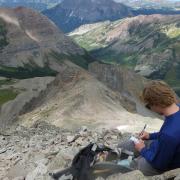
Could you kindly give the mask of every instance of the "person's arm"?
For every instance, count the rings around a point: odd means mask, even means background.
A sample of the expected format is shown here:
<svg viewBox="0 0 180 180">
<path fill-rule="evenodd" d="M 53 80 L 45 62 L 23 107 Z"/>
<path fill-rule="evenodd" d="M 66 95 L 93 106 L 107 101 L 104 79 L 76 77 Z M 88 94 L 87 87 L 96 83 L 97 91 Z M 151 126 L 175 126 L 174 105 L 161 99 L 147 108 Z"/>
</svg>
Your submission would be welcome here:
<svg viewBox="0 0 180 180">
<path fill-rule="evenodd" d="M 156 133 L 149 133 L 149 140 L 157 139 L 159 135 L 159 132 L 154 132 Z"/>
<path fill-rule="evenodd" d="M 140 153 L 152 166 L 153 167 L 160 170 L 165 170 L 167 169 L 170 162 L 172 161 L 173 157 L 176 147 L 176 143 L 174 139 L 172 137 L 165 134 L 161 134 L 158 140 L 153 142 L 150 146 L 150 148 L 143 147 L 145 148 L 141 149 Z"/>
</svg>

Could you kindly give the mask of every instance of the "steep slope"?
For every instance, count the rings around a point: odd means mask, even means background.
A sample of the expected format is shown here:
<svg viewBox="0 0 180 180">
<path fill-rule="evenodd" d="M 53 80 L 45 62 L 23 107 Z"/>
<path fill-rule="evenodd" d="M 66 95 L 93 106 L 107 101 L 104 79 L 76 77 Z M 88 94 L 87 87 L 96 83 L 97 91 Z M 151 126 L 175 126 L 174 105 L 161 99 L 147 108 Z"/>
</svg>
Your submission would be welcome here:
<svg viewBox="0 0 180 180">
<path fill-rule="evenodd" d="M 50 8 L 58 4 L 59 2 L 60 4 L 62 0 L 37 0 L 39 1 L 31 0 L 0 0 L 0 6 L 3 7 L 13 8 L 21 6 L 33 9 L 40 11 L 42 11 L 48 8 Z"/>
<path fill-rule="evenodd" d="M 13 77 L 17 76 L 17 68 L 19 75 L 19 79 L 1 79 L 2 86 L 0 88 L 5 91 L 9 88 L 12 92 L 12 99 L 8 99 L 9 101 L 1 105 L 0 114 L 0 119 L 1 129 L 14 123 L 22 124 L 27 126 L 31 126 L 37 121 L 42 120 L 61 127 L 74 128 L 84 124 L 91 127 L 106 126 L 110 127 L 118 126 L 127 131 L 134 131 L 141 128 L 146 123 L 150 122 L 154 124 L 153 128 L 155 128 L 155 121 L 159 126 L 162 122 L 156 119 L 146 118 L 139 115 L 130 113 L 125 109 L 129 105 L 124 104 L 124 99 L 119 92 L 114 92 L 95 78 L 84 69 L 74 64 L 72 57 L 80 57 L 85 62 L 87 66 L 91 59 L 85 59 L 85 52 L 68 38 L 63 35 L 52 22 L 45 17 L 31 10 L 20 8 L 12 10 L 3 9 L 0 14 L 5 30 L 2 36 L 4 43 L 1 50 L 1 75 Z M 49 73 L 42 74 L 46 77 L 36 77 L 37 74 L 33 75 L 34 78 L 24 79 L 31 76 L 35 70 L 36 74 L 40 69 L 46 66 L 54 72 L 59 73 L 56 77 L 48 77 Z M 28 69 L 30 65 L 31 73 L 24 75 L 24 69 Z M 43 68 L 41 72 L 46 72 Z"/>
<path fill-rule="evenodd" d="M 63 34 L 48 18 L 44 16 L 39 13 L 29 9 L 20 7 L 15 9 L 0 9 L 0 44 L 1 49 L 0 54 L 0 75 L 3 76 L 9 77 L 24 78 L 40 76 L 51 75 L 55 75 L 58 70 L 65 59 L 69 59 L 82 66 L 87 68 L 87 60 L 82 56 L 86 56 L 85 51 L 79 47 L 70 39 Z"/>
<path fill-rule="evenodd" d="M 88 63 L 92 61 L 92 60 L 85 51 L 76 44 L 68 37 L 67 37 L 46 17 L 35 11 L 25 8 L 20 7 L 15 9 L 0 9 L 0 115 L 1 127 L 4 125 L 9 124 L 19 116 L 22 112 L 26 112 L 28 108 L 32 109 L 35 105 L 34 103 L 32 108 L 28 106 L 32 101 L 41 95 L 48 87 L 48 86 L 57 74 L 63 69 L 68 67 L 65 61 L 72 61 L 82 67 L 87 69 Z"/>
<path fill-rule="evenodd" d="M 114 91 L 120 93 L 121 95 L 122 100 L 122 105 L 131 112 L 135 112 L 142 115 L 146 116 L 150 116 L 154 117 L 155 116 L 152 112 L 148 111 L 140 101 L 139 96 L 145 86 L 150 80 L 147 79 L 134 72 L 121 67 L 120 65 L 115 65 L 102 63 L 98 62 L 94 62 L 89 65 L 89 71 L 99 80 L 105 84 Z"/>
<path fill-rule="evenodd" d="M 83 24 L 91 23 L 100 21 L 109 20 L 115 20 L 132 15 L 131 9 L 123 4 L 117 3 L 112 0 L 95 0 L 97 1 L 91 0 L 75 0 L 77 1 L 71 0 L 65 0 L 54 8 L 43 11 L 43 15 L 44 14 L 52 20 L 61 29 L 65 32 L 69 32 L 73 30 Z"/>
<path fill-rule="evenodd" d="M 30 112 L 20 116 L 18 123 L 28 127 L 32 126 L 36 121 L 40 120 L 46 121 L 54 125 L 65 128 L 73 129 L 78 127 L 84 125 L 88 126 L 92 128 L 99 127 L 115 127 L 119 126 L 122 130 L 127 131 L 135 131 L 142 127 L 144 123 L 148 123 L 150 128 L 155 128 L 156 124 L 158 127 L 162 122 L 156 118 L 152 119 L 153 118 L 143 117 L 137 114 L 132 114 L 122 107 L 122 95 L 118 92 L 114 92 L 99 81 L 86 71 L 80 68 L 73 67 L 75 68 L 69 68 L 59 74 L 51 85 L 43 98 L 41 96 L 40 98 L 42 105 Z"/>
<path fill-rule="evenodd" d="M 83 47 L 92 52 L 93 55 L 98 58 L 102 61 L 109 63 L 117 63 L 127 67 L 133 69 L 140 74 L 147 77 L 155 79 L 158 78 L 166 80 L 170 85 L 175 86 L 179 86 L 180 84 L 179 78 L 180 40 L 180 30 L 179 26 L 180 22 L 180 15 L 170 15 L 166 16 L 160 15 L 150 15 L 148 16 L 139 16 L 131 18 L 128 18 L 111 23 L 112 22 L 105 22 L 101 24 L 94 25 L 91 30 L 88 24 L 88 32 L 83 29 L 86 29 L 85 25 L 77 31 L 71 33 L 70 36 L 72 36 L 79 45 Z M 80 35 L 76 33 L 80 33 Z"/>
</svg>

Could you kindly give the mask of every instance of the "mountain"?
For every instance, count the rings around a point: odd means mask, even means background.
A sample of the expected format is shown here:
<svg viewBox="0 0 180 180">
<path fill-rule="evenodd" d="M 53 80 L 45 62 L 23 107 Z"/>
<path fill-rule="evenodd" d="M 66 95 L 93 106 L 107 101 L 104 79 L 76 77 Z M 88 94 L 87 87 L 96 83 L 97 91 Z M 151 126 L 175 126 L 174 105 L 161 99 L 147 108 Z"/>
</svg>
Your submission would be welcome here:
<svg viewBox="0 0 180 180">
<path fill-rule="evenodd" d="M 124 4 L 132 8 L 132 13 L 133 11 L 134 16 L 141 15 L 161 14 L 169 15 L 180 14 L 180 2 L 168 0 L 152 0 L 154 1 L 146 0 L 115 0 L 115 2 L 119 2 Z"/>
<path fill-rule="evenodd" d="M 87 67 L 87 63 L 83 56 L 86 56 L 86 52 L 73 42 L 70 38 L 65 36 L 48 18 L 35 11 L 26 8 L 21 7 L 13 9 L 0 9 L 0 29 L 1 27 L 0 35 L 1 39 L 0 64 L 0 75 L 7 77 L 22 78 L 29 77 L 44 76 L 43 73 L 46 75 L 54 74 L 62 64 L 63 59 L 69 58 L 76 63 L 83 66 L 83 67 Z"/>
<path fill-rule="evenodd" d="M 34 9 L 40 11 L 50 8 L 60 3 L 61 3 L 62 0 L 0 0 L 0 7 L 5 7 L 5 8 L 9 7 L 12 8 L 16 7 L 21 6 Z"/>
<path fill-rule="evenodd" d="M 23 107 L 30 102 L 44 91 L 58 73 L 68 66 L 73 66 L 76 64 L 83 67 L 87 69 L 88 63 L 94 60 L 88 54 L 68 37 L 63 34 L 47 17 L 42 15 L 38 12 L 26 8 L 18 7 L 20 8 L 11 9 L 1 8 L 0 11 L 0 79 L 0 113 L 1 115 L 0 120 L 5 119 L 7 123 L 18 116 L 19 112 L 23 111 Z M 21 84 L 16 87 L 12 88 L 14 84 Z M 68 65 L 70 61 L 76 63 L 74 64 Z"/>
<path fill-rule="evenodd" d="M 75 0 L 77 1 L 71 0 L 64 0 L 64 1 L 55 7 L 52 8 L 47 10 L 43 11 L 43 15 L 44 14 L 52 20 L 61 29 L 65 32 L 69 32 L 73 30 L 83 24 L 91 23 L 100 21 L 109 20 L 115 20 L 132 15 L 131 9 L 128 7 L 120 3 L 117 3 L 112 0 L 95 0 L 97 1 L 91 0 Z"/>
<path fill-rule="evenodd" d="M 19 117 L 18 123 L 29 128 L 38 121 L 45 121 L 59 127 L 71 129 L 79 127 L 83 125 L 93 128 L 98 127 L 114 127 L 119 126 L 126 131 L 131 130 L 133 131 L 150 120 L 154 122 L 160 123 L 160 121 L 147 111 L 147 109 L 140 108 L 145 113 L 144 115 L 153 117 L 154 119 L 148 117 L 144 117 L 136 113 L 136 107 L 138 108 L 143 107 L 138 104 L 133 103 L 133 98 L 135 98 L 135 92 L 140 92 L 144 86 L 148 82 L 145 78 L 141 78 L 133 73 L 119 69 L 119 81 L 121 82 L 116 84 L 119 86 L 128 79 L 135 83 L 129 84 L 123 86 L 124 90 L 120 91 L 106 86 L 105 82 L 100 82 L 100 77 L 104 79 L 103 72 L 108 76 L 112 73 L 112 70 L 108 72 L 99 65 L 97 64 L 92 64 L 90 73 L 87 71 L 79 67 L 68 67 L 58 74 L 58 75 L 41 95 L 29 103 Z M 127 95 L 131 93 L 133 97 L 126 98 L 126 104 L 123 93 Z M 132 113 L 125 110 L 134 106 L 135 111 Z M 96 74 L 96 69 L 100 70 L 101 74 Z M 138 78 L 139 84 L 138 86 L 135 85 Z M 114 73 L 116 73 L 116 69 L 114 66 Z M 99 76 L 99 80 L 96 79 L 97 75 Z M 33 109 L 29 108 L 33 106 Z M 130 80 L 134 77 L 132 81 Z"/>
<path fill-rule="evenodd" d="M 124 0 L 116 2 L 112 0 L 96 0 L 98 1 L 92 0 L 65 0 L 58 5 L 52 8 L 43 11 L 43 14 L 49 18 L 61 29 L 66 33 L 72 31 L 82 25 L 87 24 L 109 20 L 112 21 L 127 17 L 135 16 L 139 15 L 162 14 L 180 14 L 180 7 L 177 3 L 171 3 L 168 1 L 159 0 L 161 1 L 136 1 L 130 0 L 126 1 Z"/>
<path fill-rule="evenodd" d="M 83 124 L 90 126 L 95 126 L 124 125 L 129 123 L 128 128 L 131 129 L 135 119 L 138 120 L 136 128 L 140 127 L 147 119 L 137 114 L 135 115 L 129 112 L 138 113 L 136 106 L 139 106 L 136 101 L 132 99 L 138 96 L 134 94 L 129 99 L 124 95 L 109 86 L 97 80 L 95 71 L 92 69 L 90 74 L 87 70 L 87 66 L 95 60 L 68 37 L 66 36 L 46 17 L 35 11 L 25 8 L 18 8 L 14 9 L 0 9 L 1 29 L 1 38 L 0 62 L 1 66 L 0 71 L 0 117 L 1 129 L 16 122 L 28 126 L 33 125 L 36 121 L 41 120 L 62 127 L 73 128 Z M 142 90 L 145 80 L 135 76 L 129 73 L 123 72 L 121 79 L 130 76 L 136 77 L 142 85 L 142 86 L 133 86 L 137 89 L 136 92 L 140 92 Z M 123 94 L 125 94 L 135 90 L 131 88 L 124 88 Z M 144 110 L 146 116 L 149 113 Z"/>
<path fill-rule="evenodd" d="M 134 70 L 138 73 L 146 77 L 154 79 L 163 79 L 171 85 L 177 90 L 180 86 L 179 76 L 180 54 L 180 15 L 154 15 L 144 16 L 142 15 L 137 17 L 127 18 L 113 22 L 105 22 L 92 25 L 83 26 L 73 32 L 69 34 L 80 46 L 90 51 L 94 56 L 104 62 L 109 63 L 115 63 L 120 64 Z"/>
<path fill-rule="evenodd" d="M 157 9 L 162 8 L 177 8 L 179 7 L 179 3 L 178 1 L 168 0 L 142 0 L 144 1 L 140 0 L 115 0 L 115 2 L 119 2 L 127 5 L 128 6 L 138 9 L 136 8 L 154 8 L 156 9 L 159 8 Z"/>
</svg>

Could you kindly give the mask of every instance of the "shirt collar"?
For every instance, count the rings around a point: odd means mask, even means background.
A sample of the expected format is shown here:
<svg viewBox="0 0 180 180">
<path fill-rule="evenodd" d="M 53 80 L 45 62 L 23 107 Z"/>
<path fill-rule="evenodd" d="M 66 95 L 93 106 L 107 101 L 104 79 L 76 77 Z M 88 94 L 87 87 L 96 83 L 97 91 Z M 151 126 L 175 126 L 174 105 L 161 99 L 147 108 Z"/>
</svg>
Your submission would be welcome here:
<svg viewBox="0 0 180 180">
<path fill-rule="evenodd" d="M 170 115 L 166 116 L 165 115 L 165 120 L 173 117 L 180 112 L 180 104 L 176 104 L 178 107 L 179 105 L 179 110 L 176 112 Z"/>
</svg>

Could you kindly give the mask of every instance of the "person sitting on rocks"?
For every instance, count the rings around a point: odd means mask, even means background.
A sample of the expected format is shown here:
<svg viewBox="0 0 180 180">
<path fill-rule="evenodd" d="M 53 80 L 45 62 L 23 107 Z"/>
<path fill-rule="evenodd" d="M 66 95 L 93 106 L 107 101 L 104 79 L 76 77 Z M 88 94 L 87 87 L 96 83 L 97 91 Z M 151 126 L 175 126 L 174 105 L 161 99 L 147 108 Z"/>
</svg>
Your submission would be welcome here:
<svg viewBox="0 0 180 180">
<path fill-rule="evenodd" d="M 136 154 L 136 158 L 132 162 L 130 166 L 134 169 L 138 169 L 145 175 L 150 176 L 160 174 L 165 171 L 173 169 L 180 168 L 180 109 L 174 91 L 165 83 L 161 81 L 153 81 L 147 85 L 144 89 L 142 93 L 141 98 L 146 107 L 152 111 L 164 116 L 165 116 L 165 120 L 159 132 L 150 133 L 143 131 L 139 136 L 140 140 L 136 143 L 130 141 L 119 144 L 119 147 L 127 149 L 134 152 Z"/>
</svg>

